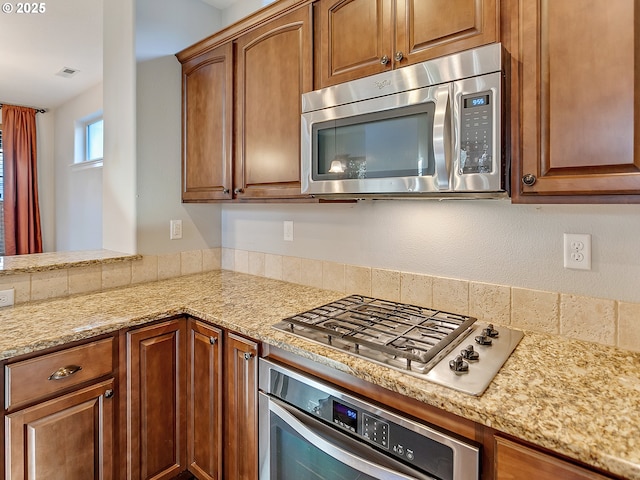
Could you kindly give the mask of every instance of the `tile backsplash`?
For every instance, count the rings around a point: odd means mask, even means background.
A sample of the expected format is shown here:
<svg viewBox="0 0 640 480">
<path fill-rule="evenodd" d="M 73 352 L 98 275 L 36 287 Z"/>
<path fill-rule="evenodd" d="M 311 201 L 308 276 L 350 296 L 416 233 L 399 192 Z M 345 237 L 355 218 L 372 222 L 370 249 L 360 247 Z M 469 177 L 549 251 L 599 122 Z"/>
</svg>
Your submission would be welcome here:
<svg viewBox="0 0 640 480">
<path fill-rule="evenodd" d="M 15 304 L 104 290 L 220 269 L 224 269 L 351 294 L 356 293 L 474 316 L 481 320 L 528 330 L 559 335 L 640 352 L 640 304 L 604 299 L 484 283 L 311 259 L 224 248 L 213 248 L 162 255 L 144 255 L 141 259 L 28 273 L 21 273 L 0 276 L 0 289 L 15 288 Z"/>
<path fill-rule="evenodd" d="M 640 351 L 640 305 L 620 301 L 521 288 L 360 266 L 303 258 L 221 248 L 221 269 L 247 273 L 341 292 L 348 294 L 356 293 L 474 316 L 483 321 L 512 326 L 526 330 L 546 333 L 618 347 L 629 350 Z"/>
</svg>

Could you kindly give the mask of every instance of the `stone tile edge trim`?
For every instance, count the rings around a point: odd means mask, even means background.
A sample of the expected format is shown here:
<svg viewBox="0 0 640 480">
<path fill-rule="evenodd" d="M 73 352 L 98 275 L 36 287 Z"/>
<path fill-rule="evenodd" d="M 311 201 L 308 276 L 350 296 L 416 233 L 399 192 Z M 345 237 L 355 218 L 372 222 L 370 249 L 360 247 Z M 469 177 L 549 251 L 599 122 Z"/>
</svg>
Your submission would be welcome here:
<svg viewBox="0 0 640 480">
<path fill-rule="evenodd" d="M 118 288 L 176 277 L 215 270 L 219 270 L 221 266 L 220 247 L 209 249 L 197 250 L 161 255 L 134 255 L 116 262 L 108 261 L 104 262 L 76 263 L 71 266 L 32 272 L 14 273 L 10 275 L 0 275 L 0 290 L 14 289 L 14 303 L 18 304 Z"/>
<path fill-rule="evenodd" d="M 361 294 L 474 316 L 483 321 L 546 334 L 552 334 L 640 352 L 640 304 L 561 293 L 537 290 L 383 269 L 344 264 L 319 260 L 222 248 L 221 261 L 222 269 L 263 276 L 300 284 L 316 286 L 348 294 Z M 264 267 L 265 257 L 268 265 L 276 265 L 273 269 Z M 261 262 L 253 266 L 252 261 Z M 304 274 L 300 273 L 304 264 Z"/>
</svg>

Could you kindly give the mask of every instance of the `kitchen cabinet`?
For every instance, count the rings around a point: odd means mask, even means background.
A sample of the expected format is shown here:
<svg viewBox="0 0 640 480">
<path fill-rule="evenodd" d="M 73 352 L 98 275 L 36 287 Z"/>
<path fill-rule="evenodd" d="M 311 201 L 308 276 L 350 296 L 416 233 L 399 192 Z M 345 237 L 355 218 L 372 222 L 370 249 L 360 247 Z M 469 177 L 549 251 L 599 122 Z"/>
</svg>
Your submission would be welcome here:
<svg viewBox="0 0 640 480">
<path fill-rule="evenodd" d="M 499 7 L 496 0 L 318 0 L 315 9 L 315 88 L 321 88 L 388 70 L 416 63 L 444 55 L 498 41 L 498 29 Z"/>
<path fill-rule="evenodd" d="M 126 346 L 127 400 L 126 404 L 127 436 L 127 479 L 168 479 L 174 477 L 186 469 L 186 367 L 185 363 L 186 327 L 183 319 L 173 319 L 126 332 Z"/>
<path fill-rule="evenodd" d="M 605 480 L 610 478 L 591 471 L 550 455 L 509 440 L 499 437 L 495 437 L 495 480 L 523 480 L 527 479 L 544 480 Z"/>
<path fill-rule="evenodd" d="M 199 202 L 229 200 L 258 200 L 303 198 L 300 189 L 300 132 L 301 94 L 313 88 L 313 66 L 311 6 L 307 4 L 284 13 L 274 9 L 273 15 L 246 25 L 241 34 L 229 37 L 210 49 L 207 40 L 177 55 L 182 64 L 183 101 L 182 124 L 182 201 Z"/>
<path fill-rule="evenodd" d="M 197 56 L 182 64 L 183 105 L 182 120 L 182 201 L 187 202 L 197 202 L 228 199 L 232 197 L 233 93 L 233 44 L 229 42 Z"/>
<path fill-rule="evenodd" d="M 126 332 L 128 394 L 126 411 L 128 428 L 128 479 L 168 479 L 187 471 L 200 480 L 218 480 L 225 478 L 257 480 L 257 343 L 193 318 L 185 319 L 177 318 Z"/>
<path fill-rule="evenodd" d="M 301 94 L 312 89 L 312 31 L 311 6 L 307 5 L 267 22 L 236 39 L 236 89 L 235 120 L 234 197 L 240 199 L 253 199 L 301 197 L 300 186 L 300 158 Z"/>
<path fill-rule="evenodd" d="M 636 67 L 638 32 L 636 23 L 638 3 L 631 1 L 610 2 L 603 0 L 591 0 L 587 3 L 577 0 L 509 0 L 502 5 L 514 23 L 506 31 L 510 40 L 506 45 L 511 52 L 511 89 L 513 93 L 511 113 L 513 173 L 513 202 L 518 203 L 608 202 L 635 203 L 640 201 L 640 156 L 635 146 L 639 130 L 640 105 L 636 100 L 640 87 Z"/>
<path fill-rule="evenodd" d="M 240 480 L 256 480 L 258 476 L 258 432 L 257 428 L 258 400 L 258 344 L 254 341 L 229 333 L 226 339 L 226 363 L 225 372 L 227 384 L 226 412 L 225 416 L 228 420 L 226 426 L 226 451 L 225 478 Z"/>
<path fill-rule="evenodd" d="M 5 458 L 4 479 L 29 480 L 83 480 L 88 478 L 113 479 L 116 454 L 116 442 L 114 417 L 117 407 L 113 374 L 115 353 L 114 338 L 110 337 L 51 353 L 41 354 L 34 357 L 9 363 L 4 366 L 5 412 Z"/>
<path fill-rule="evenodd" d="M 222 413 L 223 389 L 223 335 L 221 330 L 194 319 L 188 319 L 187 401 L 187 440 L 188 470 L 201 480 L 222 480 L 222 466 L 223 418 Z"/>
</svg>

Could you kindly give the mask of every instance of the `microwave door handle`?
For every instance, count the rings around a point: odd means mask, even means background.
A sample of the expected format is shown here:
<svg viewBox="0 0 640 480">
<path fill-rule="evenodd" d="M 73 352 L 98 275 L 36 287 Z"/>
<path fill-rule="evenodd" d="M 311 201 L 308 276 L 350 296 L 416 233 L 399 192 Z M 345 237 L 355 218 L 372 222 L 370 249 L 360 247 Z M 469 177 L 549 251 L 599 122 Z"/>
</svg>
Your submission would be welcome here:
<svg viewBox="0 0 640 480">
<path fill-rule="evenodd" d="M 439 190 L 446 190 L 449 188 L 448 153 L 448 146 L 450 125 L 449 106 L 449 87 L 445 86 L 439 88 L 435 95 L 436 103 L 433 126 L 433 143 L 436 181 Z"/>
<path fill-rule="evenodd" d="M 426 476 L 417 472 L 411 476 L 396 471 L 363 458 L 365 455 L 357 455 L 339 447 L 333 443 L 316 429 L 312 430 L 299 419 L 272 399 L 269 399 L 269 410 L 272 412 L 310 443 L 326 454 L 338 461 L 374 478 L 378 478 L 388 480 L 436 480 L 430 476 Z M 385 457 L 388 462 L 392 459 Z"/>
</svg>

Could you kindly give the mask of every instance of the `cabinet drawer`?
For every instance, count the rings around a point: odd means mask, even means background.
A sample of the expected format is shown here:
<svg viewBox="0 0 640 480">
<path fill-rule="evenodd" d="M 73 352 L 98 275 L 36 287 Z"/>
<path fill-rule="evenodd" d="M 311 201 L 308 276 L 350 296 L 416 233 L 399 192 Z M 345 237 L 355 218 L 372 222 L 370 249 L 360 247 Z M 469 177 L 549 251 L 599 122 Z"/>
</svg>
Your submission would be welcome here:
<svg viewBox="0 0 640 480">
<path fill-rule="evenodd" d="M 114 369 L 113 354 L 113 338 L 108 338 L 56 352 L 42 355 L 31 359 L 5 365 L 5 409 L 30 402 L 76 385 L 110 374 Z M 57 372 L 59 379 L 52 376 Z"/>
</svg>

